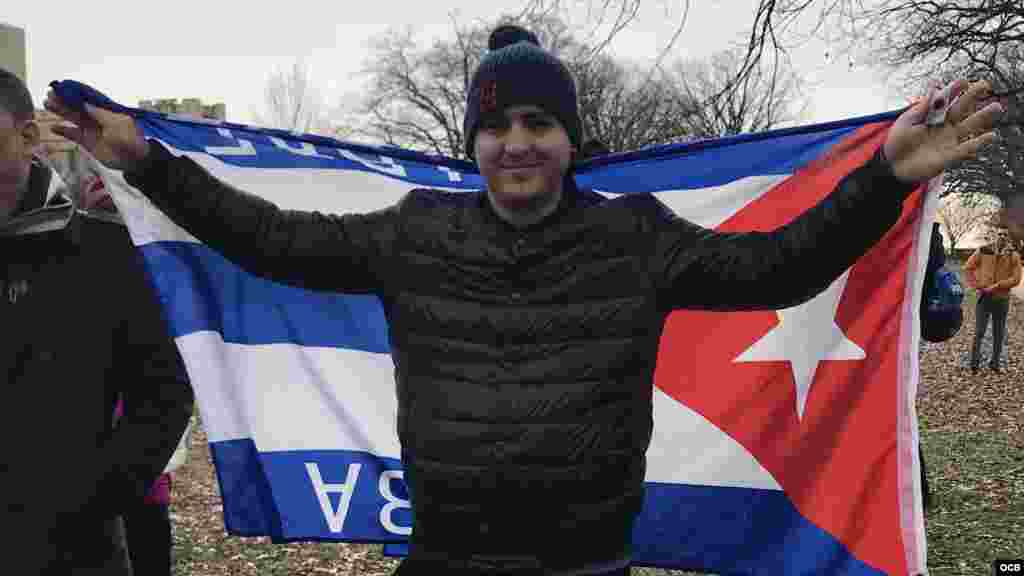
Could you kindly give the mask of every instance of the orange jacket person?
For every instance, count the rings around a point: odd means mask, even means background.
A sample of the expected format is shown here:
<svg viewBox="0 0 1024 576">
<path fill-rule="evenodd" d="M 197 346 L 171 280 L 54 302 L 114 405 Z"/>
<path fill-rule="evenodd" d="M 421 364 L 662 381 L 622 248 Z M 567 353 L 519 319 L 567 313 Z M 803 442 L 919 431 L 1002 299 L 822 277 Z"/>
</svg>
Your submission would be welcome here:
<svg viewBox="0 0 1024 576">
<path fill-rule="evenodd" d="M 993 348 L 989 365 L 994 372 L 1000 372 L 999 361 L 1002 347 L 1004 343 L 1011 288 L 1020 284 L 1022 278 L 1020 257 L 1005 231 L 1000 231 L 996 236 L 994 242 L 975 251 L 968 260 L 964 267 L 970 285 L 978 290 L 979 296 L 976 307 L 976 332 L 971 358 L 971 371 L 977 373 L 980 362 L 981 342 L 988 327 L 989 317 L 993 319 Z"/>
</svg>

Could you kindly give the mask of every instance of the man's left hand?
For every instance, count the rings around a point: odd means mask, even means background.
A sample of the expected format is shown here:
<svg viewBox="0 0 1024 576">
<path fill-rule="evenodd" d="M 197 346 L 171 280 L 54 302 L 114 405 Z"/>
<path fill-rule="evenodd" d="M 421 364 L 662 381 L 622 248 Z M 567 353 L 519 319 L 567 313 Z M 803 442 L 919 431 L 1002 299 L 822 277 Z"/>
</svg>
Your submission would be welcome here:
<svg viewBox="0 0 1024 576">
<path fill-rule="evenodd" d="M 930 126 L 925 123 L 930 109 L 944 108 L 949 104 L 936 97 L 943 92 L 934 89 L 927 98 L 921 99 L 899 117 L 891 127 L 884 145 L 884 154 L 889 161 L 896 177 L 905 182 L 923 182 L 938 175 L 952 165 L 974 156 L 981 147 L 994 141 L 998 138 L 992 129 L 996 120 L 1004 111 L 999 102 L 993 102 L 978 110 L 978 102 L 989 96 L 991 89 L 987 82 L 982 81 L 970 84 L 958 79 L 947 93 L 954 101 L 941 125 Z"/>
</svg>

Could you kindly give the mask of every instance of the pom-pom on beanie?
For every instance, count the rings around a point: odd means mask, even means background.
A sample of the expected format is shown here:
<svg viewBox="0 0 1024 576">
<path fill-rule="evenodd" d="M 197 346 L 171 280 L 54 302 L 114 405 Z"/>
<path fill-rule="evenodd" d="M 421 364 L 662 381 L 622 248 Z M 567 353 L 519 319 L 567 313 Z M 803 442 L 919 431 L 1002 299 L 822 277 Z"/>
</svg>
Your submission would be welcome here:
<svg viewBox="0 0 1024 576">
<path fill-rule="evenodd" d="M 463 130 L 465 141 L 465 151 L 468 157 L 474 158 L 474 143 L 481 115 L 501 112 L 512 106 L 535 105 L 557 118 L 567 132 L 573 147 L 580 148 L 581 124 L 578 112 L 576 85 L 569 70 L 561 61 L 540 47 L 536 35 L 518 26 L 504 25 L 495 29 L 489 37 L 488 46 L 489 52 L 482 60 L 473 77 L 467 99 Z"/>
</svg>

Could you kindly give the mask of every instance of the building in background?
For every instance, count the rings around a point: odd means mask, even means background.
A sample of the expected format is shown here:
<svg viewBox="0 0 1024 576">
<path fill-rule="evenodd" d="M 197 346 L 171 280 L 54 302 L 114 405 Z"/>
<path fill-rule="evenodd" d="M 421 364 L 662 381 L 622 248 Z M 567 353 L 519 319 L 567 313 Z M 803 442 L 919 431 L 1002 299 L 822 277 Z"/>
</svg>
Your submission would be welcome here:
<svg viewBox="0 0 1024 576">
<path fill-rule="evenodd" d="M 168 114 L 224 121 L 226 117 L 226 107 L 224 103 L 204 104 L 199 98 L 184 98 L 180 100 L 170 98 L 166 99 L 145 100 L 139 101 L 139 108 Z"/>
<path fill-rule="evenodd" d="M 23 29 L 0 22 L 0 66 L 16 75 L 24 82 L 28 83 L 27 72 L 26 37 Z"/>
<path fill-rule="evenodd" d="M 51 162 L 53 166 L 73 188 L 79 176 L 88 170 L 77 145 L 53 132 L 52 127 L 62 121 L 59 117 L 43 109 L 36 109 L 35 118 L 40 127 L 41 143 L 38 152 Z M 226 107 L 224 103 L 205 104 L 198 98 L 165 99 L 139 101 L 139 108 L 199 119 L 226 120 Z M 26 41 L 26 34 L 24 29 L 0 22 L 0 67 L 12 72 L 28 84 Z"/>
</svg>

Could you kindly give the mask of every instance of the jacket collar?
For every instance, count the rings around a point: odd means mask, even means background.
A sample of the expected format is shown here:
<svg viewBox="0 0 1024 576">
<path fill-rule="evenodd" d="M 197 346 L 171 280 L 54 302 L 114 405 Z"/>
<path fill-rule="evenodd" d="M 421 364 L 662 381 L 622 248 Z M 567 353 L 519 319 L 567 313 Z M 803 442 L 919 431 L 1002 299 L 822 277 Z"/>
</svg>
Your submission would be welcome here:
<svg viewBox="0 0 1024 576">
<path fill-rule="evenodd" d="M 60 191 L 64 184 L 59 175 L 42 161 L 37 159 L 32 164 L 26 191 L 12 216 L 0 229 L 0 237 L 26 236 L 54 232 L 71 231 L 70 225 L 76 212 L 75 202 Z M 71 239 L 77 238 L 77 234 L 70 234 Z"/>
</svg>

